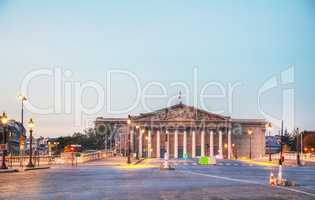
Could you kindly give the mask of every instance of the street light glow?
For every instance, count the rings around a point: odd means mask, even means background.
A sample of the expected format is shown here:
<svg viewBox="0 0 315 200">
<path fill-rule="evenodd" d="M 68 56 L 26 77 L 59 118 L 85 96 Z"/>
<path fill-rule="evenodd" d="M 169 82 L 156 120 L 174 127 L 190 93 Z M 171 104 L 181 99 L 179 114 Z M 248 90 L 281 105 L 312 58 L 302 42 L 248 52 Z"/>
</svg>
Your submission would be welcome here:
<svg viewBox="0 0 315 200">
<path fill-rule="evenodd" d="M 18 97 L 19 100 L 23 101 L 27 101 L 27 97 L 22 95 L 23 94 L 19 94 Z"/>
<path fill-rule="evenodd" d="M 130 125 L 131 123 L 131 116 L 129 114 L 128 117 L 127 124 Z"/>
<path fill-rule="evenodd" d="M 266 127 L 270 132 L 272 130 L 272 126 L 270 122 L 266 125 Z"/>
<path fill-rule="evenodd" d="M 34 123 L 32 119 L 32 117 L 29 121 L 28 126 L 30 129 L 31 131 L 34 127 Z"/>
<path fill-rule="evenodd" d="M 1 119 L 2 124 L 5 125 L 8 123 L 8 118 L 5 112 L 3 112 Z"/>
</svg>

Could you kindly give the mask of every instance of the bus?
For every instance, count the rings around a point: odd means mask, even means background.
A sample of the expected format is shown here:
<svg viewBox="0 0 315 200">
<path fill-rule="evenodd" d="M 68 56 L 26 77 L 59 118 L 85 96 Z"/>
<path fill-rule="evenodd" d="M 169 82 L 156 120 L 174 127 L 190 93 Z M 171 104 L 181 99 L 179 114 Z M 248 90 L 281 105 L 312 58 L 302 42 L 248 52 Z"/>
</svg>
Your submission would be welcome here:
<svg viewBox="0 0 315 200">
<path fill-rule="evenodd" d="M 77 144 L 76 145 L 72 144 L 73 145 L 68 145 L 64 147 L 64 153 L 81 152 L 82 152 L 82 146 Z"/>
</svg>

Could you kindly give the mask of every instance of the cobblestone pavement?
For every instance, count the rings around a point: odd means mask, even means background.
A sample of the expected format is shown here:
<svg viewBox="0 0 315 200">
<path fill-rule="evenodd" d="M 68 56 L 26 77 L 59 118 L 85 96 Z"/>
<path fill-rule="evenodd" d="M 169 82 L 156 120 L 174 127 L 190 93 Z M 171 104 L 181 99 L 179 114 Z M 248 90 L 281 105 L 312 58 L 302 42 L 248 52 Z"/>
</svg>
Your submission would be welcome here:
<svg viewBox="0 0 315 200">
<path fill-rule="evenodd" d="M 0 199 L 39 199 L 74 200 L 87 199 L 91 200 L 106 199 L 180 199 L 315 199 L 315 168 L 309 167 L 284 169 L 284 175 L 300 184 L 300 186 L 289 188 L 281 188 L 269 187 L 267 183 L 269 172 L 276 169 L 253 166 L 244 166 L 240 163 L 236 161 L 220 161 L 221 165 L 213 166 L 200 166 L 192 164 L 194 162 L 176 162 L 176 170 L 172 171 L 160 171 L 158 167 L 160 161 L 154 160 L 145 161 L 139 165 L 130 167 L 124 164 L 125 160 L 117 158 L 80 165 L 76 168 L 68 166 L 57 166 L 50 169 L 15 173 L 11 174 L 0 174 Z"/>
</svg>

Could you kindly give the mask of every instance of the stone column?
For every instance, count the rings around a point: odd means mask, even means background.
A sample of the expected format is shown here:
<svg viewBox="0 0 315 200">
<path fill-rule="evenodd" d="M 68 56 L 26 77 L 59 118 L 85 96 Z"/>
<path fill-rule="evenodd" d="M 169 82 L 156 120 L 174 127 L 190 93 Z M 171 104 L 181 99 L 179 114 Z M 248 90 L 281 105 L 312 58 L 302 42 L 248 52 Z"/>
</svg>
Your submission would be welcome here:
<svg viewBox="0 0 315 200">
<path fill-rule="evenodd" d="M 231 159 L 232 152 L 231 143 L 231 129 L 228 129 L 228 159 Z"/>
<path fill-rule="evenodd" d="M 195 135 L 196 137 L 195 133 L 196 135 L 195 130 L 193 130 L 192 133 L 192 158 L 195 158 L 196 156 L 196 146 L 195 146 L 196 144 L 195 141 L 196 143 L 195 139 L 196 139 Z"/>
<path fill-rule="evenodd" d="M 222 132 L 223 131 L 219 130 L 219 154 L 220 158 L 223 158 L 223 153 L 222 138 Z"/>
<path fill-rule="evenodd" d="M 143 129 L 140 129 L 139 132 L 139 147 L 138 152 L 139 150 L 138 155 L 139 153 L 139 158 L 142 158 L 142 141 L 143 133 Z"/>
<path fill-rule="evenodd" d="M 205 148 L 204 150 L 205 144 L 205 140 L 204 142 L 205 133 L 203 129 L 201 132 L 201 157 L 205 156 Z"/>
<path fill-rule="evenodd" d="M 160 132 L 158 129 L 156 135 L 157 133 L 157 138 L 156 141 L 157 139 L 156 143 L 157 141 L 156 148 L 156 157 L 159 158 L 160 158 Z"/>
<path fill-rule="evenodd" d="M 175 159 L 178 158 L 178 131 L 176 128 L 174 136 L 174 157 Z"/>
<path fill-rule="evenodd" d="M 147 150 L 148 154 L 148 158 L 151 158 L 151 131 L 149 128 L 148 133 L 148 149 Z"/>
<path fill-rule="evenodd" d="M 213 157 L 214 155 L 214 150 L 213 135 L 213 130 L 211 130 L 210 133 L 210 157 Z"/>
</svg>

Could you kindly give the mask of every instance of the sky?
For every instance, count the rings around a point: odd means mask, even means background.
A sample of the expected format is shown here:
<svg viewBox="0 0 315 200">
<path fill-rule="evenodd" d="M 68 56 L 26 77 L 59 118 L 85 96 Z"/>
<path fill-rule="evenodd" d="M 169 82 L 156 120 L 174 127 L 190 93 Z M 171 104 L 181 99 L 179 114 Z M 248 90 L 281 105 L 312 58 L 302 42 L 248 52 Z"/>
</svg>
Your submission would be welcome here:
<svg viewBox="0 0 315 200">
<path fill-rule="evenodd" d="M 125 117 L 129 114 L 136 114 L 154 110 L 178 103 L 176 98 L 181 90 L 182 101 L 208 111 L 233 117 L 249 119 L 254 118 L 275 122 L 275 133 L 279 124 L 279 120 L 284 119 L 286 127 L 315 130 L 314 80 L 315 70 L 315 4 L 313 0 L 243 1 L 125 1 L 38 1 L 0 0 L 0 60 L 1 82 L 0 111 L 5 111 L 11 119 L 20 120 L 21 105 L 16 96 L 21 92 L 26 93 L 28 100 L 25 105 L 25 121 L 32 117 L 36 126 L 35 136 L 51 136 L 70 135 L 74 132 L 93 126 L 93 122 L 97 116 L 112 117 Z M 161 96 L 142 99 L 149 94 Z M 262 90 L 268 83 L 271 89 Z M 276 79 L 276 85 L 268 81 Z M 204 98 L 203 94 L 207 94 L 209 98 Z M 40 74 L 33 78 L 34 73 Z M 62 78 L 58 79 L 58 73 Z"/>
</svg>

